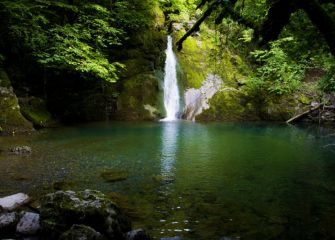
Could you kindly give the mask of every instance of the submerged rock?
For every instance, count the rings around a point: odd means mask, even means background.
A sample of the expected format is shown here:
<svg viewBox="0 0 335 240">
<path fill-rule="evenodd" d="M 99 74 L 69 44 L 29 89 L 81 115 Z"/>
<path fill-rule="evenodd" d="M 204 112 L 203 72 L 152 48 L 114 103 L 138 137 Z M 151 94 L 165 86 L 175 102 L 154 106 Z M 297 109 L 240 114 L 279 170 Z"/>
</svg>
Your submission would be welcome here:
<svg viewBox="0 0 335 240">
<path fill-rule="evenodd" d="M 172 183 L 176 180 L 175 179 L 173 176 L 165 175 L 157 175 L 153 176 L 153 178 L 156 182 L 166 184 Z"/>
<path fill-rule="evenodd" d="M 75 184 L 73 183 L 75 182 L 67 181 L 56 181 L 58 182 L 54 182 L 53 185 L 54 190 L 69 190 L 73 188 Z"/>
<path fill-rule="evenodd" d="M 9 213 L 4 213 L 0 215 L 0 238 L 2 239 L 14 234 L 15 234 L 16 226 L 19 220 L 19 216 L 17 213 L 13 212 Z"/>
<path fill-rule="evenodd" d="M 84 225 L 78 225 L 74 224 L 69 230 L 65 232 L 60 236 L 59 240 L 73 240 L 77 239 L 84 240 L 103 240 L 105 239 L 102 234 L 96 231 L 92 228 L 88 226 Z"/>
<path fill-rule="evenodd" d="M 27 146 L 19 146 L 12 148 L 10 151 L 15 154 L 19 155 L 24 154 L 30 154 L 32 151 L 31 147 Z"/>
<path fill-rule="evenodd" d="M 73 224 L 86 225 L 94 229 L 109 238 L 114 239 L 124 239 L 124 234 L 131 229 L 130 223 L 117 206 L 103 194 L 97 191 L 86 190 L 81 192 L 65 191 L 59 191 L 55 193 L 49 194 L 44 197 L 41 202 L 41 224 L 44 233 L 48 236 L 52 233 L 55 237 L 60 236 L 65 231 L 69 230 Z"/>
<path fill-rule="evenodd" d="M 178 236 L 174 236 L 176 237 L 168 237 L 160 238 L 160 240 L 182 240 L 182 238 Z"/>
<path fill-rule="evenodd" d="M 37 233 L 40 229 L 40 215 L 36 213 L 28 212 L 26 212 L 22 217 L 19 222 L 16 228 L 16 232 L 21 235 L 33 235 Z"/>
<path fill-rule="evenodd" d="M 149 240 L 151 239 L 149 235 L 142 229 L 136 229 L 131 231 L 126 234 L 126 240 Z"/>
<path fill-rule="evenodd" d="M 105 170 L 99 175 L 107 182 L 113 182 L 125 180 L 127 179 L 129 175 L 127 171 L 120 170 L 108 169 L 109 170 Z"/>
<path fill-rule="evenodd" d="M 2 208 L 4 210 L 12 211 L 25 204 L 29 202 L 29 196 L 23 193 L 18 193 L 16 194 L 2 198 L 0 198 L 0 208 Z"/>
<path fill-rule="evenodd" d="M 236 240 L 240 238 L 237 238 L 231 237 L 225 236 L 224 236 L 219 239 L 221 240 Z"/>
</svg>

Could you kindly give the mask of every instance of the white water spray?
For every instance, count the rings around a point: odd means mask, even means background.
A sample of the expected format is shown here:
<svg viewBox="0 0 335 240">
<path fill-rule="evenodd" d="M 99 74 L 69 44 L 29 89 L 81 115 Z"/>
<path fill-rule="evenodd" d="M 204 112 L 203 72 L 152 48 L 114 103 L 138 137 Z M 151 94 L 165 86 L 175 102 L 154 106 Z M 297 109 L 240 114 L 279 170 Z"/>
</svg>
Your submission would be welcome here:
<svg viewBox="0 0 335 240">
<path fill-rule="evenodd" d="M 179 91 L 177 83 L 176 62 L 176 57 L 173 51 L 172 44 L 172 37 L 170 36 L 169 35 L 167 39 L 168 41 L 166 52 L 165 70 L 164 81 L 164 104 L 166 112 L 166 118 L 165 118 L 160 121 L 170 121 L 177 120 L 178 118 L 178 114 L 180 106 L 180 100 Z"/>
</svg>

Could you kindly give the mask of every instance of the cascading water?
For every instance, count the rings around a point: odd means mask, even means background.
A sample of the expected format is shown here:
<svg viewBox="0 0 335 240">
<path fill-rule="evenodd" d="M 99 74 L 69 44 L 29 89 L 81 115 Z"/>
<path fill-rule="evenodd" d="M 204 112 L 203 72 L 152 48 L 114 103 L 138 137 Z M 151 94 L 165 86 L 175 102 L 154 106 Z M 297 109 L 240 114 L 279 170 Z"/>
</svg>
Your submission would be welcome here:
<svg viewBox="0 0 335 240">
<path fill-rule="evenodd" d="M 164 81 L 164 104 L 166 112 L 166 117 L 160 121 L 170 121 L 177 120 L 178 118 L 178 114 L 180 106 L 180 100 L 179 91 L 177 83 L 176 62 L 176 57 L 173 51 L 172 44 L 172 37 L 169 35 L 167 39 L 168 41 L 166 52 L 165 70 Z"/>
</svg>

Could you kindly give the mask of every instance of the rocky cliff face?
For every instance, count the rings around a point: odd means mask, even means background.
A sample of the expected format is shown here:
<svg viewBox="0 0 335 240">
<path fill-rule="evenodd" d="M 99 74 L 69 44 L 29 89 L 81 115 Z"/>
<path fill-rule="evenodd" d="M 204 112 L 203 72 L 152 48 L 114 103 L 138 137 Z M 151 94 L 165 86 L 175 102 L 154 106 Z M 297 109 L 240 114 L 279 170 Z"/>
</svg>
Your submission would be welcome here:
<svg viewBox="0 0 335 240">
<path fill-rule="evenodd" d="M 161 85 L 164 77 L 164 69 L 166 41 L 167 32 L 165 26 L 165 19 L 164 12 L 157 6 L 154 10 L 154 24 L 144 31 L 132 36 L 128 46 L 119 53 L 123 60 L 122 63 L 126 65 L 126 69 L 123 73 L 119 82 L 120 94 L 117 99 L 117 107 L 115 118 L 123 120 L 153 120 L 161 118 L 164 114 L 162 89 Z"/>
</svg>

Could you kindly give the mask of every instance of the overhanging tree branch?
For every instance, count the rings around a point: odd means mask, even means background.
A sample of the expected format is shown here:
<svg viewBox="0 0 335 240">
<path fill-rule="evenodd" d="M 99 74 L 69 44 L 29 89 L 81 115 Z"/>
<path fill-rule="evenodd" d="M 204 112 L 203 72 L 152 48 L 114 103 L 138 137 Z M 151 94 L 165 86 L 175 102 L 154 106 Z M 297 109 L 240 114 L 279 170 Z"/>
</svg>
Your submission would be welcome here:
<svg viewBox="0 0 335 240">
<path fill-rule="evenodd" d="M 214 1 L 203 14 L 191 28 L 191 29 L 186 32 L 180 40 L 178 40 L 176 44 L 177 46 L 178 51 L 182 50 L 182 45 L 185 40 L 193 33 L 200 30 L 199 29 L 199 28 L 202 23 L 207 17 L 211 15 L 211 13 L 215 10 L 219 3 L 219 1 Z"/>
<path fill-rule="evenodd" d="M 262 46 L 278 38 L 285 25 L 287 25 L 288 24 L 292 13 L 296 11 L 297 10 L 296 6 L 293 1 L 287 0 L 281 0 L 277 1 L 274 1 L 274 2 L 271 6 L 268 11 L 267 17 L 263 23 L 260 29 L 260 35 L 261 37 L 260 46 Z"/>
<path fill-rule="evenodd" d="M 200 9 L 201 8 L 208 2 L 210 1 L 208 0 L 203 0 L 197 5 L 196 9 Z"/>
<path fill-rule="evenodd" d="M 255 24 L 245 19 L 236 12 L 234 8 L 237 0 L 202 0 L 198 7 L 200 7 L 207 3 L 211 3 L 205 12 L 185 35 L 177 42 L 178 50 L 182 50 L 182 43 L 193 33 L 199 30 L 199 28 L 206 18 L 210 16 L 213 11 L 217 9 L 220 5 L 222 9 L 219 15 L 215 20 L 215 23 L 218 24 L 222 22 L 223 18 L 228 17 L 248 27 L 253 28 L 257 37 L 256 40 L 260 46 L 264 46 L 269 42 L 277 39 L 285 26 L 289 23 L 290 18 L 293 13 L 300 9 L 305 11 L 312 22 L 319 30 L 323 34 L 332 54 L 335 56 L 335 21 L 323 7 L 321 4 L 327 3 L 331 3 L 335 4 L 335 0 L 269 0 L 270 6 L 266 19 L 260 28 L 257 28 Z"/>
</svg>

